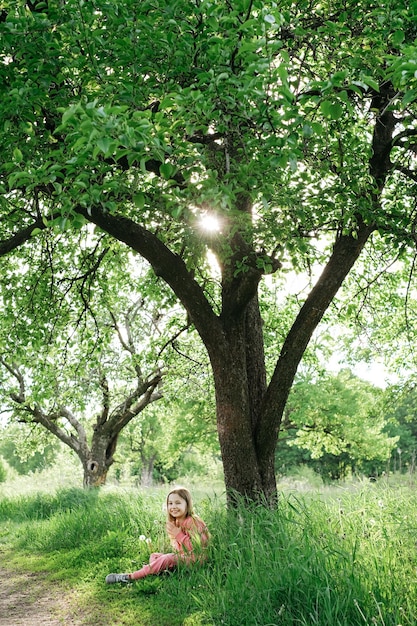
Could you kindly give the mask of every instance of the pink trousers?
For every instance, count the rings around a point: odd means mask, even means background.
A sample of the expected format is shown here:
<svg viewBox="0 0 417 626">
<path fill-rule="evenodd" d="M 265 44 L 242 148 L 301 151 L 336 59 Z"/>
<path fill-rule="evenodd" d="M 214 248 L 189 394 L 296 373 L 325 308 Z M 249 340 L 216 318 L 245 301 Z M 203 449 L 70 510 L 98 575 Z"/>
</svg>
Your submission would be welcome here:
<svg viewBox="0 0 417 626">
<path fill-rule="evenodd" d="M 166 570 L 171 570 L 175 568 L 178 563 L 180 556 L 174 553 L 152 553 L 149 560 L 149 564 L 143 566 L 141 569 L 130 574 L 130 578 L 133 580 L 141 579 L 149 575 L 156 575 Z M 184 556 L 182 560 L 187 560 Z"/>
</svg>

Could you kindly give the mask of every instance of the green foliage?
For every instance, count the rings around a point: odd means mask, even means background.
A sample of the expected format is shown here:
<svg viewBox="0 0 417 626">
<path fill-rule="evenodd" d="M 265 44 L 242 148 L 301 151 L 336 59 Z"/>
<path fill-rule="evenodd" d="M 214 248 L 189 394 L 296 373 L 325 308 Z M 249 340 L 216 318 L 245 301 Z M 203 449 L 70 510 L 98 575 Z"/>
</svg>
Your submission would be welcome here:
<svg viewBox="0 0 417 626">
<path fill-rule="evenodd" d="M 22 475 L 26 475 L 32 472 L 41 471 L 46 468 L 52 466 L 56 459 L 56 455 L 58 448 L 57 443 L 45 437 L 45 433 L 35 428 L 30 429 L 30 427 L 20 424 L 16 424 L 2 429 L 3 439 L 0 445 L 0 453 L 12 468 Z"/>
<path fill-rule="evenodd" d="M 7 477 L 7 470 L 0 457 L 0 483 L 2 483 L 6 481 Z"/>
<path fill-rule="evenodd" d="M 151 407 L 137 420 L 128 425 L 121 436 L 119 450 L 116 459 L 116 473 L 120 466 L 129 466 L 131 475 L 138 477 L 138 481 L 146 484 L 175 481 L 180 476 L 204 475 L 211 457 L 218 452 L 218 444 L 215 434 L 214 416 L 207 409 L 207 402 L 202 395 L 202 400 L 187 400 L 186 397 L 176 399 L 168 398 L 158 403 L 157 407 Z M 167 394 L 173 393 L 168 387 Z M 182 380 L 177 377 L 177 384 Z"/>
<path fill-rule="evenodd" d="M 11 394 L 19 394 L 19 382 L 11 377 L 4 365 L 13 361 L 18 365 L 25 385 L 26 401 L 52 411 L 56 406 L 67 406 L 88 431 L 96 415 L 103 409 L 103 378 L 109 383 L 109 399 L 116 405 L 124 400 L 134 385 L 138 371 L 143 381 L 152 372 L 152 368 L 164 366 L 165 371 L 170 371 L 163 388 L 166 401 L 160 409 L 150 409 L 135 420 L 121 440 L 121 451 L 116 457 L 116 473 L 120 468 L 120 463 L 135 456 L 136 473 L 146 468 L 150 459 L 159 466 L 158 479 L 166 477 L 181 456 L 181 450 L 187 450 L 201 442 L 204 450 L 217 447 L 214 423 L 214 410 L 211 403 L 212 381 L 205 354 L 195 334 L 190 331 L 185 335 L 184 315 L 171 308 L 172 298 L 165 287 L 151 276 L 146 265 L 139 263 L 122 249 L 91 233 L 75 239 L 73 247 L 65 254 L 58 239 L 47 253 L 33 250 L 32 269 L 20 275 L 12 275 L 7 257 L 0 260 L 4 268 L 4 285 L 9 284 L 10 293 L 3 303 L 4 318 L 0 335 L 0 343 L 9 354 L 0 371 L 1 386 L 0 391 L 4 405 L 9 406 L 15 418 L 31 420 L 11 398 Z M 9 427 L 4 453 L 18 471 L 29 471 L 48 463 L 54 449 L 39 437 L 39 427 Z M 14 452 L 12 440 L 18 429 L 26 435 L 18 438 L 19 455 L 26 457 L 22 466 Z M 87 240 L 95 245 L 101 256 L 99 263 L 84 246 Z M 78 262 L 79 281 L 71 279 L 69 267 L 74 265 L 74 260 Z M 65 418 L 58 422 L 68 431 L 72 427 Z M 43 308 L 47 293 L 48 297 L 48 313 Z M 77 251 L 77 243 L 82 242 L 82 249 Z M 43 445 L 44 452 L 35 448 Z M 42 278 L 37 277 L 42 267 Z M 174 336 L 172 343 L 166 338 Z"/>
<path fill-rule="evenodd" d="M 414 473 L 416 465 L 417 443 L 417 426 L 415 417 L 416 413 L 417 391 L 413 380 L 410 380 L 408 385 L 394 385 L 388 388 L 384 395 L 384 408 L 387 419 L 387 423 L 385 429 L 391 436 L 396 436 L 398 440 L 395 447 L 392 452 L 391 456 L 390 469 L 394 471 Z"/>
<path fill-rule="evenodd" d="M 300 379 L 294 386 L 286 408 L 286 419 L 281 439 L 278 445 L 278 471 L 285 474 L 289 467 L 306 463 L 315 469 L 326 479 L 337 479 L 353 473 L 368 472 L 372 474 L 385 471 L 388 460 L 398 441 L 398 437 L 387 431 L 387 418 L 381 405 L 382 391 L 354 376 L 348 369 L 334 376 L 327 374 L 320 377 L 316 380 Z M 300 450 L 308 451 L 303 454 Z M 294 450 L 288 450 L 288 446 Z"/>
<path fill-rule="evenodd" d="M 336 314 L 343 330 L 338 336 L 338 348 L 346 364 L 353 369 L 358 360 L 371 364 L 375 362 L 385 365 L 388 379 L 380 381 L 383 386 L 397 380 L 406 383 L 416 368 L 415 340 L 417 303 L 416 294 L 415 257 L 409 257 L 403 246 L 390 246 L 386 248 L 381 238 L 375 237 L 349 275 L 336 301 Z M 390 201 L 394 205 L 400 201 L 394 190 L 390 190 Z"/>
<path fill-rule="evenodd" d="M 76 203 L 88 209 L 97 204 L 112 212 L 123 202 L 125 214 L 139 219 L 140 223 L 161 222 L 163 238 L 179 250 L 185 241 L 193 247 L 186 254 L 196 267 L 201 261 L 202 242 L 194 226 L 190 202 L 199 207 L 210 206 L 221 216 L 231 218 L 267 249 L 278 239 L 294 265 L 299 266 L 306 249 L 314 250 L 306 234 L 352 225 L 358 208 L 365 215 L 373 211 L 368 170 L 370 120 L 366 117 L 370 101 L 389 77 L 398 91 L 391 104 L 406 117 L 415 100 L 413 43 L 415 32 L 413 17 L 403 2 L 385 11 L 366 1 L 343 6 L 305 8 L 303 4 L 235 3 L 141 2 L 139 6 L 133 2 L 109 3 L 100 11 L 88 3 L 69 2 L 63 7 L 52 1 L 42 13 L 9 8 L 2 27 L 4 62 L 1 69 L 8 98 L 3 100 L 4 128 L 0 138 L 5 158 L 2 183 L 19 205 L 25 194 L 40 188 L 52 210 L 44 216 L 45 223 L 65 231 L 68 226 L 81 227 L 84 220 L 74 211 Z M 243 191 L 250 193 L 262 218 L 252 225 L 233 212 L 234 199 Z M 211 133 L 219 144 L 207 141 Z"/>
<path fill-rule="evenodd" d="M 416 619 L 416 593 L 413 583 L 416 565 L 414 511 L 416 504 L 414 490 L 367 484 L 350 491 L 341 489 L 332 496 L 301 497 L 282 495 L 278 508 L 249 507 L 242 501 L 234 512 L 226 512 L 221 498 L 200 493 L 196 499 L 197 510 L 209 526 L 212 536 L 208 561 L 200 567 L 182 568 L 170 576 L 152 577 L 125 587 L 105 587 L 104 578 L 111 571 L 130 571 L 146 561 L 153 546 L 164 547 L 163 534 L 162 494 L 149 492 L 97 493 L 65 489 L 54 496 L 15 497 L 1 500 L 0 519 L 11 529 L 5 542 L 23 564 L 25 558 L 30 559 L 32 572 L 38 566 L 79 589 L 88 590 L 84 597 L 77 597 L 78 611 L 94 621 L 94 611 L 110 623 L 114 614 L 123 614 L 125 626 L 144 626 L 152 622 L 165 626 L 195 625 L 256 626 L 278 623 L 283 626 L 345 624 L 360 626 L 365 623 L 412 626 Z M 142 534 L 155 542 L 151 547 L 139 538 Z M 91 596 L 99 598 L 99 607 L 92 606 Z"/>
<path fill-rule="evenodd" d="M 35 406 L 52 415 L 63 406 L 69 409 L 82 428 L 88 429 L 108 401 L 114 406 L 120 405 L 162 365 L 162 352 L 170 349 L 158 326 L 168 326 L 175 336 L 183 319 L 168 312 L 170 300 L 165 289 L 149 276 L 147 267 L 134 262 L 130 255 L 91 233 L 84 235 L 101 251 L 99 261 L 86 250 L 75 247 L 64 253 L 57 240 L 50 249 L 34 253 L 31 270 L 17 276 L 10 273 L 7 259 L 3 259 L 5 281 L 9 281 L 10 295 L 3 303 L 4 318 L 0 336 L 0 345 L 8 357 L 1 359 L 0 379 L 2 383 L 0 393 L 4 405 L 9 406 L 12 417 L 34 423 L 36 419 L 25 408 Z M 53 448 L 46 446 L 34 455 L 33 445 L 40 447 L 39 428 L 25 429 L 26 439 L 19 438 L 19 454 L 32 459 L 24 468 L 12 451 L 13 428 L 9 428 L 5 452 L 19 471 L 28 471 L 49 460 Z M 66 434 L 71 432 L 78 437 L 78 432 L 64 415 L 53 421 Z M 71 278 L 69 268 L 77 262 L 79 274 L 76 280 Z M 25 402 L 15 402 L 23 390 Z M 43 309 L 47 294 L 49 307 L 48 312 Z M 151 303 L 144 302 L 145 293 L 150 294 Z M 108 395 L 104 396 L 104 380 L 108 385 Z M 87 241 L 83 235 L 76 243 Z M 42 266 L 42 278 L 36 274 Z"/>
</svg>

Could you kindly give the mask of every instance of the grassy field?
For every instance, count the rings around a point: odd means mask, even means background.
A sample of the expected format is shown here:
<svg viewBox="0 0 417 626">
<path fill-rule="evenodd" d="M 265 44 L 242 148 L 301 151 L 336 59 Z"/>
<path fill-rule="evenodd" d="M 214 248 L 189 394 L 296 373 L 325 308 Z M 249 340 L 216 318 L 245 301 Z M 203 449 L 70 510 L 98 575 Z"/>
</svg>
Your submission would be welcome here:
<svg viewBox="0 0 417 626">
<path fill-rule="evenodd" d="M 125 586 L 105 586 L 106 573 L 128 571 L 139 568 L 151 552 L 167 549 L 162 508 L 166 490 L 145 490 L 129 487 L 107 487 L 96 494 L 73 487 L 50 490 L 23 489 L 19 493 L 6 484 L 0 487 L 0 548 L 12 568 L 29 571 L 46 570 L 53 581 L 62 581 L 77 594 L 77 602 L 86 608 L 97 626 L 314 626 L 376 626 L 409 626 L 417 624 L 417 500 L 415 488 L 407 484 L 369 483 L 365 482 L 330 490 L 286 489 L 276 510 L 240 507 L 236 512 L 226 512 L 222 490 L 217 493 L 212 487 L 193 489 L 197 511 L 210 527 L 212 538 L 208 562 L 192 569 L 182 568 L 175 573 L 154 577 Z"/>
</svg>

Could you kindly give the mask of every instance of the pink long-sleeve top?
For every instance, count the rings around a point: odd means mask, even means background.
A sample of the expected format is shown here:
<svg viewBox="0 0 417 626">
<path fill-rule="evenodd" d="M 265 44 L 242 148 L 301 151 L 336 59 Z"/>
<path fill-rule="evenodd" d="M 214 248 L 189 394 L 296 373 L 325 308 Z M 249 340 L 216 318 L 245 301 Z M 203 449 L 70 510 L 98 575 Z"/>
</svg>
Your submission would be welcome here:
<svg viewBox="0 0 417 626">
<path fill-rule="evenodd" d="M 206 547 L 209 539 L 209 533 L 205 523 L 200 518 L 193 516 L 188 516 L 181 524 L 180 531 L 174 539 L 171 539 L 171 543 L 175 551 L 184 554 L 190 555 Z"/>
</svg>

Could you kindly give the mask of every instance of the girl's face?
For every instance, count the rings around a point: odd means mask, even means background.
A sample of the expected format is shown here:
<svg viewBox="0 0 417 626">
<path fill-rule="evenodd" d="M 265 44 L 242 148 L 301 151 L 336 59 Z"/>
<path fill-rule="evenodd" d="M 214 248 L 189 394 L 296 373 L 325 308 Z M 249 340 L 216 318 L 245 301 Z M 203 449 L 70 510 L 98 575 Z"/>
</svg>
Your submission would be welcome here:
<svg viewBox="0 0 417 626">
<path fill-rule="evenodd" d="M 187 501 L 177 494 L 173 493 L 169 494 L 167 502 L 167 509 L 170 516 L 176 520 L 181 520 L 186 517 L 187 509 Z"/>
</svg>

